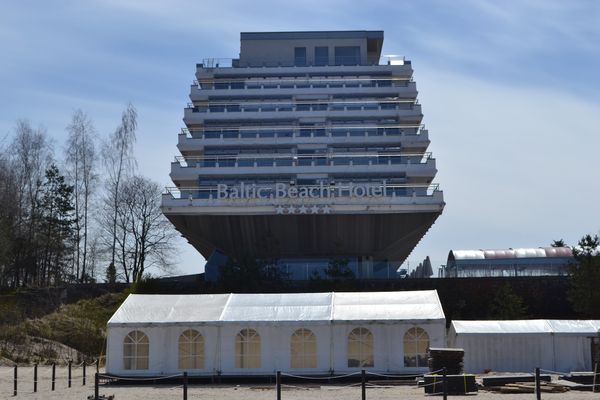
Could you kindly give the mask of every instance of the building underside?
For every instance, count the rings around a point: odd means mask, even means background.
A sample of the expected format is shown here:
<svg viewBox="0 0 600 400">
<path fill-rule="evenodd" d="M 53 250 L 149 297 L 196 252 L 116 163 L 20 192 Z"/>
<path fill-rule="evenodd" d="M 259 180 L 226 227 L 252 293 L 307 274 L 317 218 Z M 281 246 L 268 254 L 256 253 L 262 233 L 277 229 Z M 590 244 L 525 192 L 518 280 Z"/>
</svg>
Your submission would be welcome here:
<svg viewBox="0 0 600 400">
<path fill-rule="evenodd" d="M 277 258 L 296 257 L 300 254 L 304 257 L 325 257 L 337 254 L 347 256 L 358 256 L 371 255 L 376 259 L 403 262 L 442 212 L 419 212 L 415 213 L 381 214 L 286 215 L 186 215 L 166 214 L 168 218 L 188 241 L 207 259 L 216 250 L 233 257 L 246 256 Z M 250 248 L 254 254 L 248 254 Z"/>
</svg>

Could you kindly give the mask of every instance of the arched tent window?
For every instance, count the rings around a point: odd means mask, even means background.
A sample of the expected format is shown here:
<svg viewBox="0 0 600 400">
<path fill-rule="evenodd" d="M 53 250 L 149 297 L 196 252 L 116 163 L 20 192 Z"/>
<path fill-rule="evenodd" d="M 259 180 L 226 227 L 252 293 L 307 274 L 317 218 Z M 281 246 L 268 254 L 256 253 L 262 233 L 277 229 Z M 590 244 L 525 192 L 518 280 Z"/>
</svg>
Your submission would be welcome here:
<svg viewBox="0 0 600 400">
<path fill-rule="evenodd" d="M 297 330 L 292 334 L 290 344 L 290 352 L 291 368 L 317 368 L 317 349 L 316 336 L 311 330 L 302 328 Z"/>
<path fill-rule="evenodd" d="M 405 333 L 403 342 L 404 354 L 404 363 L 405 367 L 427 367 L 428 363 L 427 350 L 429 346 L 429 336 L 425 330 L 419 327 L 412 327 Z"/>
<path fill-rule="evenodd" d="M 178 363 L 179 369 L 200 369 L 204 368 L 204 338 L 197 330 L 189 329 L 183 332 L 180 336 L 178 345 L 179 361 Z"/>
<path fill-rule="evenodd" d="M 149 340 L 146 334 L 138 330 L 130 332 L 124 339 L 124 346 L 123 355 L 124 369 L 129 370 L 145 370 L 149 368 Z"/>
<path fill-rule="evenodd" d="M 243 329 L 236 335 L 235 350 L 235 368 L 260 368 L 261 364 L 261 341 L 258 332 L 253 329 Z"/>
<path fill-rule="evenodd" d="M 366 328 L 355 328 L 350 333 L 348 337 L 348 367 L 374 367 L 374 341 L 372 333 Z"/>
</svg>

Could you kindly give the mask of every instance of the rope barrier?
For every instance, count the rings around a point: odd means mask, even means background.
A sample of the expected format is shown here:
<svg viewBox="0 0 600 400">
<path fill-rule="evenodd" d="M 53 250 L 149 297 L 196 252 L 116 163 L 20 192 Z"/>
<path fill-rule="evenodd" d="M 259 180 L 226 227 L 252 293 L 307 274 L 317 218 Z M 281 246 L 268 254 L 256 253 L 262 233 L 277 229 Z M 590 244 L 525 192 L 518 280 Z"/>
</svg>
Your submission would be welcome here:
<svg viewBox="0 0 600 400">
<path fill-rule="evenodd" d="M 124 377 L 101 374 L 97 374 L 99 378 L 129 381 L 152 381 L 169 379 L 176 378 L 183 378 L 182 374 L 173 375 L 162 377 L 137 378 Z"/>
<path fill-rule="evenodd" d="M 348 374 L 343 375 L 339 375 L 327 377 L 314 377 L 295 375 L 287 373 L 281 372 L 281 375 L 295 378 L 299 379 L 314 380 L 324 380 L 339 379 L 357 375 L 361 374 L 361 372 L 356 372 Z"/>
<path fill-rule="evenodd" d="M 423 377 L 424 375 L 425 374 L 415 375 L 395 375 L 378 373 L 367 371 L 366 372 L 367 375 L 372 375 L 382 377 L 395 378 L 399 378 L 406 379 Z"/>
</svg>

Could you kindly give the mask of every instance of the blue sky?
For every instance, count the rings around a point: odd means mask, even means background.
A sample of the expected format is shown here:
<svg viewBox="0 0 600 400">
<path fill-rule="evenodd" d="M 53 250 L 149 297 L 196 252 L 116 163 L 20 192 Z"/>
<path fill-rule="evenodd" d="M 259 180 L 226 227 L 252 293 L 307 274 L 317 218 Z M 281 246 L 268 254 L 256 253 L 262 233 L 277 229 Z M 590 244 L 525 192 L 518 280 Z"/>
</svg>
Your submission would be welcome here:
<svg viewBox="0 0 600 400">
<path fill-rule="evenodd" d="M 171 184 L 168 175 L 188 94 L 196 63 L 207 57 L 237 57 L 240 31 L 320 30 L 385 30 L 384 54 L 402 54 L 412 61 L 425 117 L 439 171 L 436 180 L 445 191 L 446 210 L 408 259 L 414 266 L 428 254 L 435 265 L 444 263 L 449 249 L 524 247 L 543 246 L 560 237 L 573 245 L 582 234 L 600 230 L 600 76 L 600 1 L 428 1 L 372 0 L 368 2 L 312 0 L 294 1 L 159 1 L 139 0 L 53 1 L 7 0 L 0 3 L 0 140 L 10 132 L 19 117 L 46 127 L 55 140 L 56 151 L 61 153 L 67 125 L 73 111 L 79 107 L 88 113 L 102 136 L 113 131 L 125 106 L 130 100 L 138 108 L 140 121 L 136 149 L 139 171 L 166 186 Z M 178 270 L 183 273 L 198 272 L 204 263 L 200 255 L 182 241 Z"/>
</svg>

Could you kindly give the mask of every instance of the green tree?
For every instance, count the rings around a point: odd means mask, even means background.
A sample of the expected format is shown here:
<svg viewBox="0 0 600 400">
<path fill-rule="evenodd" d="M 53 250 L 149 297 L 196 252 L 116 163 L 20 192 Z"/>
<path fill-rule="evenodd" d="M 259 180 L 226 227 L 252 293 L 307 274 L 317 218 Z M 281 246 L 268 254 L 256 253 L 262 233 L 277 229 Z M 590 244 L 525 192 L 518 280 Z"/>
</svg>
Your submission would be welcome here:
<svg viewBox="0 0 600 400">
<path fill-rule="evenodd" d="M 551 244 L 552 247 L 566 247 L 565 241 L 563 239 L 559 239 L 557 240 L 553 240 L 553 242 Z"/>
<path fill-rule="evenodd" d="M 352 270 L 349 266 L 349 260 L 343 259 L 334 258 L 330 260 L 328 265 L 324 272 L 326 277 L 334 281 L 341 281 L 350 280 L 355 278 L 354 272 Z"/>
<path fill-rule="evenodd" d="M 573 305 L 574 309 L 586 318 L 600 318 L 600 238 L 596 235 L 587 234 L 578 242 L 578 246 L 573 249 L 573 254 L 577 262 L 570 267 L 570 280 L 571 286 L 568 293 L 569 299 Z"/>
<path fill-rule="evenodd" d="M 64 176 L 60 175 L 58 168 L 53 163 L 46 171 L 45 180 L 42 185 L 40 199 L 38 208 L 40 216 L 40 243 L 44 243 L 41 249 L 40 266 L 39 270 L 46 279 L 46 285 L 61 283 L 67 275 L 72 275 L 73 270 L 69 272 L 68 257 L 74 243 L 74 224 L 75 220 L 74 209 L 72 202 L 73 186 L 66 184 Z"/>
<path fill-rule="evenodd" d="M 506 283 L 497 291 L 490 305 L 490 318 L 505 320 L 526 318 L 527 314 L 527 311 L 522 298 L 516 293 L 508 283 Z"/>
</svg>

